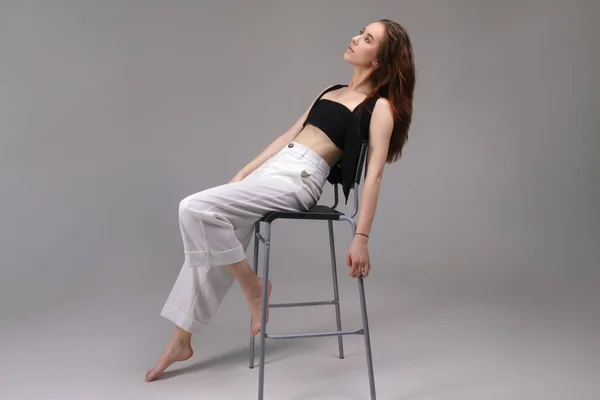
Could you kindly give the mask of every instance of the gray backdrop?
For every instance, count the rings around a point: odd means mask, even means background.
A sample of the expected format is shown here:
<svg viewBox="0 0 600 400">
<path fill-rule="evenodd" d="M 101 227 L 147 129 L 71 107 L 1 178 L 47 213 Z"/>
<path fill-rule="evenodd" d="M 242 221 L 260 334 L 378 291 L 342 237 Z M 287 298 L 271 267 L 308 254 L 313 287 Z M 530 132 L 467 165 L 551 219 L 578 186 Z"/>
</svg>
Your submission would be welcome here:
<svg viewBox="0 0 600 400">
<path fill-rule="evenodd" d="M 352 70 L 341 58 L 347 45 L 365 24 L 384 16 L 404 24 L 413 39 L 418 73 L 412 126 L 404 157 L 386 169 L 370 243 L 373 271 L 366 281 L 379 398 L 387 399 L 426 398 L 491 398 L 490 389 L 500 398 L 589 398 L 598 387 L 591 378 L 598 373 L 600 194 L 599 184 L 598 37 L 592 23 L 600 8 L 595 1 L 221 1 L 0 1 L 0 314 L 0 374 L 10 398 L 143 398 L 254 398 L 258 372 L 246 368 L 248 315 L 237 283 L 204 337 L 194 336 L 196 357 L 170 379 L 144 385 L 143 374 L 157 360 L 174 327 L 158 315 L 183 260 L 177 217 L 178 201 L 189 194 L 225 182 L 298 118 L 322 88 L 333 83 L 347 83 Z M 343 361 L 335 360 L 336 342 L 331 338 L 273 344 L 266 389 L 271 398 L 367 398 L 368 390 L 361 337 L 346 339 L 349 357 Z M 306 222 L 280 222 L 273 227 L 273 301 L 326 298 L 331 290 L 326 225 Z M 334 326 L 331 309 L 271 313 L 272 329 L 313 331 Z M 348 225 L 336 225 L 346 327 L 360 323 L 355 282 L 347 277 L 344 259 L 351 235 Z M 322 203 L 332 202 L 332 187 L 327 186 Z"/>
</svg>

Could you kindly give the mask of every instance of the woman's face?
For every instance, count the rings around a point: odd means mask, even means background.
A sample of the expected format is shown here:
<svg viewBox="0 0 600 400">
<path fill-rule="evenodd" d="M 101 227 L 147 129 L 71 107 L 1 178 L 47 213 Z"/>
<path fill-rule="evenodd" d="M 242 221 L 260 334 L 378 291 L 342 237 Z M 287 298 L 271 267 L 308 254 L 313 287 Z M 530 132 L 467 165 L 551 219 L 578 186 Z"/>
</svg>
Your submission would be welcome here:
<svg viewBox="0 0 600 400">
<path fill-rule="evenodd" d="M 375 22 L 368 25 L 360 31 L 359 35 L 353 37 L 349 47 L 346 50 L 344 54 L 344 59 L 348 62 L 353 65 L 365 67 L 375 67 L 374 63 L 377 58 L 377 53 L 381 43 L 384 38 L 385 30 L 385 25 L 379 22 Z"/>
</svg>

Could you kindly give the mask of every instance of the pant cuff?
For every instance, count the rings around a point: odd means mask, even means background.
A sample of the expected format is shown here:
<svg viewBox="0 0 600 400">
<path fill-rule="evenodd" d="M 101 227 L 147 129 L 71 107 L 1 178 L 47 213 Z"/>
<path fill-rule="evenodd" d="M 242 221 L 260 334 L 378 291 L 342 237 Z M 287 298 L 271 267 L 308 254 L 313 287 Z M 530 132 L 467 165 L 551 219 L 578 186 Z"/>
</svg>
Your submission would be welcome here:
<svg viewBox="0 0 600 400">
<path fill-rule="evenodd" d="M 168 304 L 165 304 L 160 314 L 162 316 L 171 321 L 184 330 L 191 333 L 201 333 L 206 329 L 207 323 L 197 320 L 186 314 L 182 312 L 176 308 Z"/>
<path fill-rule="evenodd" d="M 195 252 L 185 252 L 185 265 L 188 267 L 212 267 L 228 265 L 242 261 L 247 257 L 242 243 L 233 249 L 220 252 L 207 251 Z"/>
</svg>

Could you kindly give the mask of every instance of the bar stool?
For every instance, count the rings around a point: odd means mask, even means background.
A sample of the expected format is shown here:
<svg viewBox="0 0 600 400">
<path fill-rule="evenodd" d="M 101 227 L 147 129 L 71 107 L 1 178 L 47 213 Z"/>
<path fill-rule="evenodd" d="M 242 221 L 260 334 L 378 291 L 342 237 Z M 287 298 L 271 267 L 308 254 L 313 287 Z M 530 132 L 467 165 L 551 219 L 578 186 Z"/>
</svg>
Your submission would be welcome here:
<svg viewBox="0 0 600 400">
<path fill-rule="evenodd" d="M 335 245 L 333 230 L 333 221 L 344 221 L 350 224 L 353 237 L 356 233 L 356 225 L 355 217 L 358 212 L 359 202 L 359 196 L 358 191 L 360 179 L 368 148 L 368 144 L 363 142 L 356 175 L 352 185 L 354 205 L 352 214 L 348 215 L 336 210 L 338 203 L 338 183 L 334 184 L 334 204 L 330 207 L 323 205 L 317 205 L 305 212 L 271 212 L 255 223 L 253 270 L 258 275 L 258 264 L 259 242 L 264 243 L 265 253 L 263 268 L 263 277 L 262 314 L 261 321 L 259 359 L 259 378 L 258 399 L 263 400 L 264 386 L 265 345 L 267 339 L 283 339 L 338 336 L 338 350 L 340 359 L 344 358 L 342 335 L 363 335 L 364 339 L 371 399 L 376 399 L 372 358 L 363 277 L 358 277 L 358 282 L 362 319 L 362 328 L 354 330 L 342 330 L 341 321 Z M 271 230 L 271 224 L 278 219 L 324 220 L 328 222 L 333 284 L 333 300 L 305 302 L 270 304 L 270 308 L 334 305 L 337 331 L 295 334 L 267 334 L 266 329 L 266 316 Z M 255 349 L 255 337 L 251 335 L 250 341 L 249 367 L 254 369 Z M 260 232 L 261 221 L 265 223 L 266 227 L 264 236 Z"/>
</svg>

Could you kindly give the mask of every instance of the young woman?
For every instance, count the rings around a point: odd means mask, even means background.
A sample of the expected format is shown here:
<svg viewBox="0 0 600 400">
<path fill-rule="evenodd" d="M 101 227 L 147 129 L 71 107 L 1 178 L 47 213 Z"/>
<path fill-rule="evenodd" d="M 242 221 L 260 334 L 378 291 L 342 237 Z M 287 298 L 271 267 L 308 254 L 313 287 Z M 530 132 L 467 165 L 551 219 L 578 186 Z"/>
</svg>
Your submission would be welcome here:
<svg viewBox="0 0 600 400">
<path fill-rule="evenodd" d="M 344 132 L 358 107 L 369 102 L 373 105 L 368 128 L 368 152 L 357 232 L 348 250 L 346 260 L 352 277 L 366 278 L 370 270 L 367 240 L 375 213 L 384 166 L 397 160 L 407 139 L 411 120 L 415 74 L 412 46 L 405 29 L 397 23 L 386 19 L 382 19 L 368 25 L 355 36 L 344 54 L 344 59 L 353 66 L 354 70 L 348 85 L 335 85 L 324 90 L 297 121 L 244 168 L 227 184 L 208 189 L 185 198 L 179 205 L 179 219 L 185 254 L 185 262 L 160 315 L 176 323 L 175 331 L 157 364 L 146 372 L 146 382 L 154 380 L 172 363 L 189 359 L 192 355 L 191 332 L 200 332 L 216 311 L 234 280 L 238 282 L 245 296 L 251 316 L 251 334 L 256 335 L 260 329 L 261 318 L 262 280 L 254 273 L 245 256 L 256 222 L 270 211 L 306 211 L 317 203 L 332 167 L 338 163 L 344 154 Z M 268 296 L 272 292 L 269 281 Z"/>
</svg>

